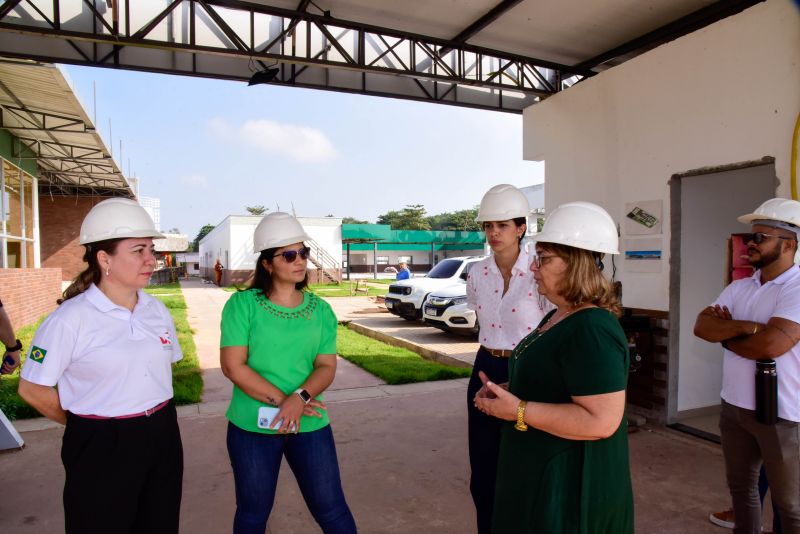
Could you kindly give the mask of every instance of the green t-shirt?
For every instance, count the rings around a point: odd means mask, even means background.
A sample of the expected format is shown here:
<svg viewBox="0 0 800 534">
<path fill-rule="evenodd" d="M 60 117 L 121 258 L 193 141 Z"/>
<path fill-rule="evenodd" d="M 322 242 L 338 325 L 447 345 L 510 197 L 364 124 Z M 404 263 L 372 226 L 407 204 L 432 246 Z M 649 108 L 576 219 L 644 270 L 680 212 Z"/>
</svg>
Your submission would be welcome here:
<svg viewBox="0 0 800 534">
<path fill-rule="evenodd" d="M 511 421 L 503 424 L 493 519 L 493 534 L 633 534 L 633 501 L 629 463 L 627 425 L 624 416 L 616 432 L 606 439 L 587 441 L 565 439 L 531 427 L 526 433 L 515 430 Z M 629 363 L 627 341 L 618 321 L 610 312 L 599 308 L 590 308 L 576 312 L 540 335 L 535 331 L 522 341 L 509 359 L 509 390 L 521 399 L 546 403 L 570 403 L 572 397 L 611 393 L 626 389 Z"/>
<path fill-rule="evenodd" d="M 233 294 L 224 307 L 222 315 L 220 347 L 237 346 L 248 346 L 247 365 L 286 394 L 290 394 L 303 384 L 314 370 L 314 361 L 318 354 L 336 354 L 337 319 L 329 304 L 313 293 L 305 292 L 302 304 L 294 308 L 287 308 L 273 304 L 260 290 L 251 289 Z M 270 434 L 275 433 L 275 429 L 262 429 L 257 426 L 258 409 L 266 404 L 251 397 L 234 385 L 232 399 L 226 415 L 231 422 L 243 430 Z M 329 424 L 327 412 L 322 410 L 322 418 L 303 416 L 300 423 L 300 433 L 317 430 Z M 322 400 L 321 394 L 317 399 Z"/>
</svg>

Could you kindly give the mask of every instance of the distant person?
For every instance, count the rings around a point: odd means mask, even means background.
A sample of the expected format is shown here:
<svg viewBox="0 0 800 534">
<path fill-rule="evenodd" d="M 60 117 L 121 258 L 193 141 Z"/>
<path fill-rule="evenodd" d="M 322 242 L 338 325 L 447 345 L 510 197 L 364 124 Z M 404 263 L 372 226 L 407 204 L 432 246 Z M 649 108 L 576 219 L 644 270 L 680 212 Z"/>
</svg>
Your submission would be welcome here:
<svg viewBox="0 0 800 534">
<path fill-rule="evenodd" d="M 396 280 L 405 280 L 411 278 L 412 274 L 406 262 L 399 262 L 399 270 L 396 276 Z"/>
<path fill-rule="evenodd" d="M 235 482 L 236 510 L 233 523 L 233 534 L 263 534 L 272 510 L 281 463 L 284 456 L 293 473 L 310 512 L 325 534 L 355 534 L 356 525 L 343 493 L 333 434 L 321 395 L 333 382 L 337 365 L 336 347 L 337 319 L 328 303 L 306 289 L 308 284 L 307 261 L 309 250 L 303 242 L 309 238 L 296 218 L 286 213 L 274 212 L 264 217 L 254 231 L 254 251 L 259 254 L 252 282 L 247 290 L 234 293 L 222 310 L 220 355 L 222 372 L 235 384 L 228 412 L 227 445 Z"/>
<path fill-rule="evenodd" d="M 544 316 L 544 305 L 537 290 L 533 274 L 529 269 L 532 258 L 520 246 L 526 231 L 526 218 L 530 210 L 528 201 L 523 193 L 511 185 L 502 184 L 491 188 L 482 199 L 477 217 L 492 252 L 491 256 L 472 265 L 467 282 L 467 294 L 469 306 L 476 311 L 480 327 L 479 338 L 481 346 L 477 352 L 467 392 L 468 408 L 468 441 L 471 472 L 470 489 L 476 510 L 478 534 L 488 534 L 491 530 L 492 514 L 502 421 L 480 412 L 474 405 L 474 396 L 482 386 L 481 372 L 497 383 L 508 382 L 508 357 L 518 344 Z"/>
<path fill-rule="evenodd" d="M 80 231 L 80 244 L 85 246 L 84 260 L 88 265 L 65 291 L 60 305 L 38 328 L 21 374 L 18 395 L 49 419 L 65 425 L 61 454 L 66 476 L 63 497 L 66 534 L 105 534 L 111 532 L 167 534 L 178 533 L 183 471 L 183 451 L 173 398 L 172 364 L 183 357 L 171 315 L 163 303 L 141 290 L 147 286 L 156 263 L 152 238 L 162 238 L 146 211 L 133 200 L 112 197 L 95 205 L 84 218 Z"/>
<path fill-rule="evenodd" d="M 16 339 L 10 319 L 0 300 L 0 341 L 5 345 L 5 352 L 0 369 L 0 374 L 10 374 L 20 365 L 20 353 L 23 347 L 19 339 Z"/>
<path fill-rule="evenodd" d="M 758 534 L 762 527 L 758 488 L 759 468 L 763 462 L 773 502 L 777 506 L 782 530 L 790 534 L 800 534 L 800 447 L 797 440 L 800 427 L 800 343 L 800 270 L 794 262 L 800 231 L 800 202 L 774 197 L 763 203 L 752 213 L 741 216 L 738 221 L 751 225 L 751 233 L 745 237 L 749 262 L 756 269 L 751 277 L 734 281 L 725 288 L 715 302 L 700 312 L 695 323 L 694 334 L 709 342 L 721 344 L 723 349 L 720 431 L 727 482 L 732 499 L 736 534 Z M 771 365 L 777 375 L 775 396 L 768 399 L 757 395 L 756 376 L 759 365 Z M 777 403 L 777 412 L 771 420 L 758 419 L 757 410 L 761 400 Z"/>
<path fill-rule="evenodd" d="M 216 285 L 221 287 L 222 275 L 224 267 L 223 266 L 219 258 L 218 257 L 214 266 Z"/>
<path fill-rule="evenodd" d="M 516 348 L 509 359 L 509 381 L 506 389 L 482 376 L 484 387 L 474 398 L 477 408 L 503 422 L 493 519 L 493 534 L 634 534 L 633 498 L 629 462 L 627 425 L 624 414 L 629 362 L 628 342 L 617 318 L 621 309 L 613 288 L 601 271 L 603 254 L 618 254 L 617 224 L 601 207 L 587 202 L 569 202 L 550 213 L 536 242 L 536 256 L 531 265 L 539 292 L 556 306 Z"/>
</svg>

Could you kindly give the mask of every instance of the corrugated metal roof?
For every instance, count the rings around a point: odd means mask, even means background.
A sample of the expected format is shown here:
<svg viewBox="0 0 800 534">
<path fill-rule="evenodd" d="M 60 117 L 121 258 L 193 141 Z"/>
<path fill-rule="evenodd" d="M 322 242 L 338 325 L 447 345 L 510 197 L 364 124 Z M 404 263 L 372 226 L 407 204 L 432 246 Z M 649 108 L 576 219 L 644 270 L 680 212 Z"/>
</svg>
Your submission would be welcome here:
<svg viewBox="0 0 800 534">
<path fill-rule="evenodd" d="M 21 144 L 33 151 L 39 168 L 40 190 L 60 195 L 104 195 L 134 197 L 134 193 L 122 172 L 113 159 L 91 120 L 60 69 L 56 65 L 22 60 L 0 59 L 0 126 L 15 135 Z M 15 152 L 20 160 L 24 158 L 20 146 Z"/>
</svg>

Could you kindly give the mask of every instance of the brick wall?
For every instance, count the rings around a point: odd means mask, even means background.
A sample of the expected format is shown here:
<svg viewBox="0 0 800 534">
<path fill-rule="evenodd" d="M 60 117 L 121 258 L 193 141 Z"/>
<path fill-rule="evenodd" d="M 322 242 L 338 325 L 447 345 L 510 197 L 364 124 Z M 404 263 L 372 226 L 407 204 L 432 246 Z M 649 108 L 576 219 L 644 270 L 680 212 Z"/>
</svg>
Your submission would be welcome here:
<svg viewBox="0 0 800 534">
<path fill-rule="evenodd" d="M 39 269 L 0 269 L 0 297 L 15 329 L 34 323 L 43 315 L 52 312 L 57 306 L 56 302 L 61 293 L 61 270 L 56 268 L 43 268 Z"/>
<path fill-rule="evenodd" d="M 628 382 L 627 393 L 628 408 L 651 419 L 661 422 L 666 421 L 667 409 L 666 403 L 668 384 L 668 363 L 669 359 L 668 344 L 669 321 L 668 312 L 664 311 L 628 308 L 620 320 L 630 342 L 635 343 L 637 351 L 641 356 L 641 362 L 633 362 Z"/>
<path fill-rule="evenodd" d="M 83 260 L 84 248 L 79 243 L 80 226 L 85 216 L 94 205 L 105 199 L 104 197 L 51 197 L 47 195 L 40 195 L 39 200 L 41 251 L 42 267 L 61 269 L 63 280 L 72 280 L 87 266 Z"/>
</svg>

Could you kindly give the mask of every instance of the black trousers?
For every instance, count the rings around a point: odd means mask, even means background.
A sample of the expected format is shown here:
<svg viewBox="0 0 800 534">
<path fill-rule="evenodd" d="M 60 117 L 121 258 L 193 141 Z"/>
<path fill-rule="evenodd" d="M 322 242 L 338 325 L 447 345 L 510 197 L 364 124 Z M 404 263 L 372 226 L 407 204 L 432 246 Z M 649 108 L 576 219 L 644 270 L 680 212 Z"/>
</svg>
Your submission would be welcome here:
<svg viewBox="0 0 800 534">
<path fill-rule="evenodd" d="M 65 515 L 65 530 L 67 534 L 173 534 L 178 532 L 182 489 L 183 459 L 182 445 L 174 405 L 170 404 L 152 415 L 126 419 L 91 419 L 69 414 L 64 434 L 61 454 L 66 476 L 63 498 Z"/>
<path fill-rule="evenodd" d="M 477 353 L 467 391 L 469 456 L 471 471 L 470 489 L 477 513 L 478 534 L 491 534 L 492 519 L 502 423 L 500 419 L 488 416 L 476 409 L 473 402 L 474 396 L 483 385 L 477 373 L 482 370 L 494 383 L 501 384 L 508 381 L 508 359 L 495 357 L 481 347 Z"/>
</svg>

